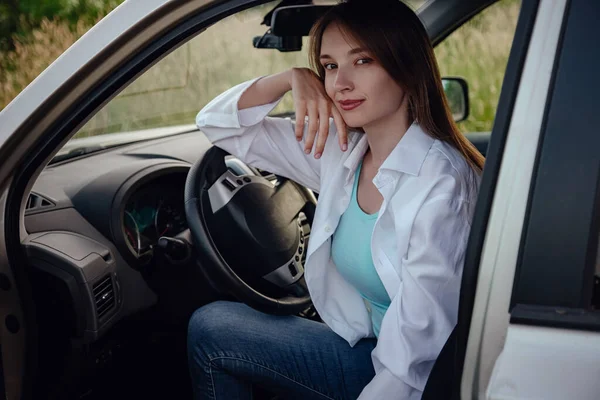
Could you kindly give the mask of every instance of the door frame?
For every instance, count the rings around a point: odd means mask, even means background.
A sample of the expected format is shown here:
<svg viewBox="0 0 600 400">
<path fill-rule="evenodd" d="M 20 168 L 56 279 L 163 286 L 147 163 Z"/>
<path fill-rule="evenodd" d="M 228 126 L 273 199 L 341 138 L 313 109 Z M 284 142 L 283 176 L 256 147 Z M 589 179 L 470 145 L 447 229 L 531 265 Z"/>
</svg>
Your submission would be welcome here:
<svg viewBox="0 0 600 400">
<path fill-rule="evenodd" d="M 506 119 L 507 127 L 506 140 L 481 251 L 474 302 L 471 317 L 461 385 L 461 399 L 485 398 L 492 371 L 504 345 L 510 319 L 509 311 L 516 268 L 531 190 L 544 118 L 551 88 L 555 56 L 560 40 L 567 0 L 558 0 L 554 2 L 539 2 L 525 58 L 511 115 Z M 491 133 L 493 139 L 497 124 L 504 122 L 499 120 Z"/>
</svg>

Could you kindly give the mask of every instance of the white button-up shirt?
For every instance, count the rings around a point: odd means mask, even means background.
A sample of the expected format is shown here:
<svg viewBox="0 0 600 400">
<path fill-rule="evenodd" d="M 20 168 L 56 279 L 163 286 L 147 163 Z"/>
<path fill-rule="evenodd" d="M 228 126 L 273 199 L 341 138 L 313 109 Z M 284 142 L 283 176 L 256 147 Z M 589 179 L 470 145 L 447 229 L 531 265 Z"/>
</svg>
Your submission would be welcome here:
<svg viewBox="0 0 600 400">
<path fill-rule="evenodd" d="M 466 245 L 480 180 L 479 175 L 452 145 L 432 138 L 414 122 L 381 167 L 373 180 L 383 199 L 371 240 L 373 264 L 391 300 L 389 308 L 384 316 L 377 344 L 372 353 L 372 360 L 376 375 L 361 393 L 359 399 L 419 399 L 435 360 L 457 321 L 458 300 Z M 366 135 L 356 132 L 349 132 L 348 150 L 343 152 L 339 149 L 335 126 L 331 120 L 329 134 L 322 157 L 318 159 L 304 153 L 304 142 L 296 141 L 293 122 L 289 119 L 266 117 L 278 102 L 238 111 L 237 103 L 242 94 L 255 80 L 251 80 L 234 87 L 214 99 L 200 111 L 195 122 L 213 143 L 251 165 L 289 178 L 320 193 L 306 258 L 305 277 L 313 303 L 324 322 L 352 346 L 363 338 L 374 336 L 368 311 L 358 291 L 341 276 L 331 258 L 331 237 L 349 203 L 356 169 L 368 148 Z"/>
</svg>

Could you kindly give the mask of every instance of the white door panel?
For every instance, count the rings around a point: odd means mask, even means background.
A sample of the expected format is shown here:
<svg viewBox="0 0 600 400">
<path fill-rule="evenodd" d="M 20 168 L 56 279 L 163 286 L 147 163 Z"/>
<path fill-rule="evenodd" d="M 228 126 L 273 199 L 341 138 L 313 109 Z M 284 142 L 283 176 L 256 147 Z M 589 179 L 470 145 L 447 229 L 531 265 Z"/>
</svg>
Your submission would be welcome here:
<svg viewBox="0 0 600 400">
<path fill-rule="evenodd" d="M 557 400 L 574 399 L 573 394 L 576 393 L 576 400 L 597 400 L 600 396 L 600 333 L 521 325 L 510 325 L 503 350 L 494 368 L 486 398 L 493 400 L 537 399 L 544 400 Z"/>
<path fill-rule="evenodd" d="M 515 271 L 537 150 L 538 144 L 553 67 L 553 62 L 560 34 L 566 0 L 540 2 L 536 20 L 533 30 L 509 129 L 482 252 L 477 286 L 461 386 L 461 400 L 484 398 L 495 362 L 503 347 L 509 323 L 509 308 Z"/>
</svg>

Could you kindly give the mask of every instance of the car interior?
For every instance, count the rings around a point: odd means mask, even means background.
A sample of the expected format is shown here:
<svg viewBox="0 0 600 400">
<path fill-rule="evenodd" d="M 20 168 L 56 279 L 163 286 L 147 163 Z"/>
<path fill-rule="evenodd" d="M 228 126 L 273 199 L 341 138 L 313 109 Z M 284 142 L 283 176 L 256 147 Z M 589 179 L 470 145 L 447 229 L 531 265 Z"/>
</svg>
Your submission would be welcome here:
<svg viewBox="0 0 600 400">
<path fill-rule="evenodd" d="M 200 52 L 192 46 L 195 38 L 153 66 L 94 115 L 57 154 L 38 177 L 27 199 L 24 224 L 28 235 L 23 242 L 37 325 L 35 348 L 37 363 L 33 398 L 63 399 L 136 398 L 191 398 L 186 353 L 187 320 L 198 307 L 217 300 L 242 301 L 265 312 L 297 315 L 319 321 L 302 277 L 312 217 L 319 195 L 283 177 L 250 166 L 214 147 L 193 124 L 194 114 L 201 108 L 197 88 L 186 94 L 185 86 L 203 71 L 189 67 Z M 305 40 L 313 21 L 329 7 L 305 2 L 286 1 L 257 6 L 263 18 L 246 21 L 236 13 L 229 17 L 253 26 L 259 35 L 237 33 L 242 44 L 251 44 L 259 59 L 276 54 L 292 64 L 305 59 Z M 435 44 L 494 1 L 486 1 L 450 11 L 439 1 L 429 1 L 420 11 Z M 465 81 L 448 76 L 448 88 L 459 92 L 451 106 L 457 122 L 469 117 L 468 89 Z M 169 123 L 159 127 L 130 122 L 142 113 L 171 107 L 180 124 Z M 490 132 L 465 133 L 485 157 L 490 138 Z M 177 81 L 177 73 L 170 74 L 168 83 L 156 83 L 156 74 L 164 75 L 164 68 L 185 68 L 183 82 Z M 273 115 L 294 118 L 288 98 L 274 111 Z M 181 102 L 169 105 L 160 94 L 166 93 L 165 84 Z M 205 94 L 207 100 L 228 87 L 213 83 Z M 257 398 L 274 399 L 268 388 L 256 388 Z M 208 28 L 196 40 L 214 40 Z M 154 115 L 139 116 L 138 120 L 157 122 Z M 136 109 L 124 107 L 124 102 L 133 100 Z M 250 77 L 260 72 L 251 68 L 245 73 Z"/>
</svg>

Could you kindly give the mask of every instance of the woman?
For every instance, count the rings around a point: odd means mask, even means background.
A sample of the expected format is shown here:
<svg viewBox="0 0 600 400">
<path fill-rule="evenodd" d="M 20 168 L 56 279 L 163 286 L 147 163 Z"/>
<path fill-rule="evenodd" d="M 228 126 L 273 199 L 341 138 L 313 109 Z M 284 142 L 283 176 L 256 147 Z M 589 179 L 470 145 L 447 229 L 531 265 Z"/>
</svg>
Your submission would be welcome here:
<svg viewBox="0 0 600 400">
<path fill-rule="evenodd" d="M 197 398 L 214 399 L 251 399 L 251 384 L 263 385 L 289 398 L 348 399 L 420 399 L 431 368 L 457 320 L 458 299 L 464 255 L 484 157 L 461 135 L 451 118 L 431 44 L 418 16 L 398 0 L 383 0 L 375 3 L 352 0 L 335 6 L 314 25 L 311 34 L 311 61 L 316 73 L 302 67 L 243 83 L 218 96 L 198 114 L 197 124 L 213 143 L 253 165 L 288 177 L 320 193 L 305 268 L 306 281 L 315 306 L 325 324 L 296 317 L 268 316 L 239 303 L 217 302 L 198 309 L 190 321 L 188 340 L 190 369 Z M 283 95 L 291 89 L 296 107 L 296 125 L 289 120 L 266 117 Z"/>
</svg>

